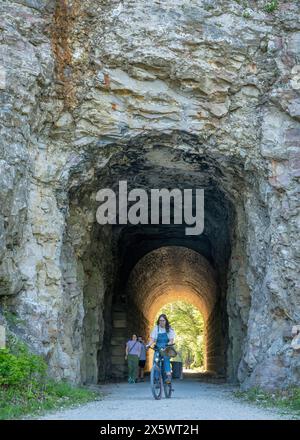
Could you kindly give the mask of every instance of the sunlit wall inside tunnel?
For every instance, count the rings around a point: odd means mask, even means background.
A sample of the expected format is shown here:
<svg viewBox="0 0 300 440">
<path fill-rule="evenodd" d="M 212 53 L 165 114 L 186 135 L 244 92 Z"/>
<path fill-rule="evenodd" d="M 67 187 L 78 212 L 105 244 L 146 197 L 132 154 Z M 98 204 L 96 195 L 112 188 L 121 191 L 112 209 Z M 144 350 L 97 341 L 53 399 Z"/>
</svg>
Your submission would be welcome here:
<svg viewBox="0 0 300 440">
<path fill-rule="evenodd" d="M 221 323 L 217 318 L 220 305 L 218 299 L 218 289 L 215 271 L 207 260 L 198 253 L 190 249 L 178 246 L 166 246 L 155 250 L 145 255 L 137 264 L 132 271 L 128 282 L 127 291 L 131 313 L 128 320 L 128 333 L 138 333 L 149 336 L 156 315 L 165 304 L 180 300 L 186 301 L 194 306 L 202 313 L 205 323 L 204 339 L 205 343 L 205 370 L 225 375 L 225 336 L 222 332 Z"/>
</svg>

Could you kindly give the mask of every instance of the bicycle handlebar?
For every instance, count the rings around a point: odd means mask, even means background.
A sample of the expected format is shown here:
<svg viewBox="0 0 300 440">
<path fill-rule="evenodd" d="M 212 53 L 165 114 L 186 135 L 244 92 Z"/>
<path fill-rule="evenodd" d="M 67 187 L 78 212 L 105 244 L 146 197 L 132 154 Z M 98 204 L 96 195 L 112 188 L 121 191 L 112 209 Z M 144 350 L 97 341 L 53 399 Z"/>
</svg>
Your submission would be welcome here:
<svg viewBox="0 0 300 440">
<path fill-rule="evenodd" d="M 147 347 L 150 348 L 155 351 L 157 348 L 155 345 L 154 348 L 150 345 Z M 167 344 L 165 348 L 168 347 L 173 346 L 176 344 L 174 343 L 172 344 Z M 165 349 L 163 348 L 162 348 L 160 349 Z"/>
</svg>

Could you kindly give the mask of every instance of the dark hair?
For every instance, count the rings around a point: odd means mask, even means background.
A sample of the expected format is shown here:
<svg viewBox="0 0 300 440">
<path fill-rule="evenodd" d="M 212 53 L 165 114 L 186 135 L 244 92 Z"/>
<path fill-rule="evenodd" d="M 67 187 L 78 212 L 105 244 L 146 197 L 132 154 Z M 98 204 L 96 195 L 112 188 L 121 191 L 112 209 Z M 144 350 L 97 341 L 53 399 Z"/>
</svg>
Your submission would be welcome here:
<svg viewBox="0 0 300 440">
<path fill-rule="evenodd" d="M 166 332 L 168 333 L 171 327 L 171 326 L 166 315 L 165 314 L 161 314 L 161 316 L 160 314 L 157 321 L 157 325 L 159 326 L 159 322 L 160 318 L 164 318 L 166 322 Z"/>
</svg>

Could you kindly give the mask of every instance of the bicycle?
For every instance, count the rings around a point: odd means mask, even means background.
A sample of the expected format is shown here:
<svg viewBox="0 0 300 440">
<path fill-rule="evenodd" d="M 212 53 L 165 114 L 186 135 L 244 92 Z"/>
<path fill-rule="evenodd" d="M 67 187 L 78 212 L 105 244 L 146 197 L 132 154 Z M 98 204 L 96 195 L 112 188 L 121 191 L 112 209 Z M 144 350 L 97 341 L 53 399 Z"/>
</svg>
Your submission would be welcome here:
<svg viewBox="0 0 300 440">
<path fill-rule="evenodd" d="M 164 367 L 164 349 L 158 349 L 155 345 L 154 348 L 150 346 L 150 348 L 154 350 L 154 360 L 153 365 L 151 371 L 150 378 L 151 388 L 153 396 L 156 400 L 160 400 L 162 396 L 162 390 L 164 387 L 164 393 L 166 398 L 171 398 L 172 393 L 174 390 L 172 387 L 172 383 L 166 383 L 166 375 Z M 176 344 L 170 344 L 169 347 Z"/>
</svg>

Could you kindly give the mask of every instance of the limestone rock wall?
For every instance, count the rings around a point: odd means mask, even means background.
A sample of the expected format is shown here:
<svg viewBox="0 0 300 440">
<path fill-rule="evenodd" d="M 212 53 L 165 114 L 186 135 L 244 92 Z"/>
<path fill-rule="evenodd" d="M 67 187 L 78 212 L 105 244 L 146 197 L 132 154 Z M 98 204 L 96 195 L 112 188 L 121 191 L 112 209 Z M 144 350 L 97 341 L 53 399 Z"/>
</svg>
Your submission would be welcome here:
<svg viewBox="0 0 300 440">
<path fill-rule="evenodd" d="M 238 378 L 243 385 L 285 386 L 299 381 L 300 367 L 299 354 L 282 335 L 300 321 L 298 260 L 299 256 L 299 210 L 300 68 L 300 42 L 299 1 L 279 1 L 279 7 L 268 13 L 264 1 L 242 3 L 224 0 L 171 0 L 162 2 L 99 0 L 3 0 L 0 6 L 0 88 L 1 104 L 0 183 L 0 294 L 3 298 L 2 305 L 16 311 L 22 320 L 19 330 L 37 351 L 46 355 L 53 375 L 78 381 L 86 347 L 91 345 L 83 336 L 84 318 L 102 307 L 105 287 L 101 287 L 94 311 L 88 311 L 83 294 L 88 270 L 112 258 L 109 250 L 89 258 L 85 266 L 75 254 L 74 243 L 66 241 L 72 201 L 82 209 L 84 197 L 90 198 L 109 175 L 117 178 L 133 159 L 139 145 L 151 165 L 169 164 L 164 148 L 154 154 L 151 149 L 157 147 L 160 137 L 172 152 L 175 164 L 177 152 L 190 152 L 218 163 L 212 177 L 235 206 L 236 219 L 232 229 L 232 253 L 227 276 L 227 308 L 229 319 L 229 375 Z M 103 319 L 93 316 L 87 322 L 94 322 L 97 335 L 91 350 L 94 364 L 96 346 L 103 336 Z M 94 212 L 94 200 L 85 212 L 75 217 L 83 231 Z M 176 172 L 197 171 L 195 167 L 178 161 Z M 101 276 L 92 275 L 91 285 L 102 285 Z M 112 285 L 112 272 L 106 267 L 103 272 L 107 273 L 107 285 Z M 82 238 L 78 247 L 89 244 L 89 239 Z M 110 240 L 98 238 L 103 248 Z M 95 377 L 95 368 L 91 367 L 90 376 Z M 154 176 L 148 185 L 157 183 Z"/>
</svg>

